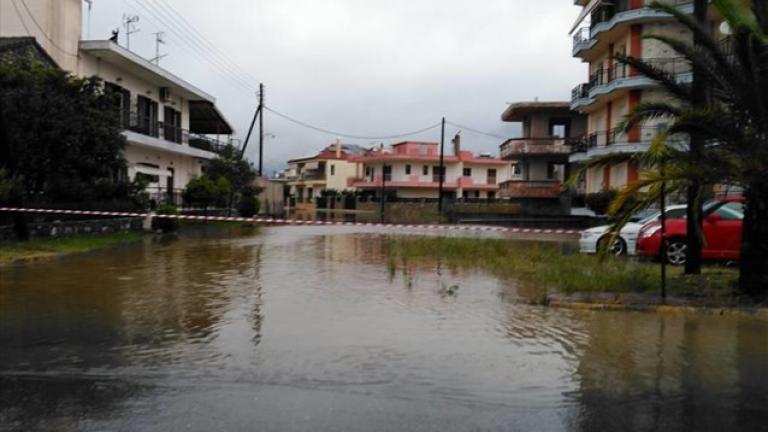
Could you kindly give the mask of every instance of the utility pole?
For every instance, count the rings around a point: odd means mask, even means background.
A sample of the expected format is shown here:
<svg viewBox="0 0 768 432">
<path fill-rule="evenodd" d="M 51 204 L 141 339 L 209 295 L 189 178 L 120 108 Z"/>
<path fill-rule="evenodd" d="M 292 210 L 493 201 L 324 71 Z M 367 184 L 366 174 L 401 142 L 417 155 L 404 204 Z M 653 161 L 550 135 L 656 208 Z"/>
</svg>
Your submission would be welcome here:
<svg viewBox="0 0 768 432">
<path fill-rule="evenodd" d="M 386 167 L 386 161 L 382 161 L 382 177 L 380 195 L 380 221 L 382 224 L 385 223 L 385 211 L 386 179 L 386 173 L 385 175 Z"/>
<path fill-rule="evenodd" d="M 160 60 L 168 55 L 166 54 L 160 54 L 160 44 L 166 44 L 165 38 L 165 32 L 158 32 L 153 34 L 155 35 L 156 55 L 150 62 L 152 62 L 159 66 Z"/>
<path fill-rule="evenodd" d="M 259 141 L 259 164 L 258 169 L 259 177 L 263 177 L 263 155 L 264 133 L 263 121 L 264 117 L 263 111 L 264 109 L 264 87 L 263 83 L 260 83 L 259 88 L 259 105 L 258 112 L 260 113 L 259 118 L 259 134 L 260 132 Z"/>
<path fill-rule="evenodd" d="M 442 217 L 443 209 L 443 193 L 445 177 L 444 154 L 444 148 L 445 132 L 446 120 L 443 116 L 441 126 L 441 141 L 440 146 L 439 169 L 439 178 L 438 201 L 438 213 L 439 217 Z"/>
<path fill-rule="evenodd" d="M 126 48 L 130 51 L 130 38 L 131 34 L 140 32 L 140 29 L 135 29 L 135 24 L 139 22 L 140 20 L 139 16 L 135 15 L 129 15 L 123 14 L 123 25 L 125 29 L 126 39 Z"/>
</svg>

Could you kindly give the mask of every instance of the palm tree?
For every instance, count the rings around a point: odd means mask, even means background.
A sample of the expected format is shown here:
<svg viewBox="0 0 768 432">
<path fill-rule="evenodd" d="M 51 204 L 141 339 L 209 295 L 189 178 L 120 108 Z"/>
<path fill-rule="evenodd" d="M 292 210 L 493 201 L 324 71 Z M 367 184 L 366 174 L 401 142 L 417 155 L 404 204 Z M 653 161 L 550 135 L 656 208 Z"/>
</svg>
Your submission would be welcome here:
<svg viewBox="0 0 768 432">
<path fill-rule="evenodd" d="M 647 153 L 638 156 L 612 155 L 592 161 L 581 169 L 602 166 L 631 158 L 653 168 L 641 179 L 623 189 L 610 209 L 621 214 L 616 225 L 624 224 L 630 212 L 657 199 L 661 183 L 668 182 L 672 190 L 690 189 L 692 185 L 729 184 L 744 187 L 746 200 L 739 287 L 741 293 L 755 297 L 768 295 L 768 136 L 768 2 L 756 1 L 751 6 L 740 0 L 713 0 L 714 6 L 724 18 L 733 33 L 726 41 L 716 40 L 707 29 L 689 16 L 666 4 L 655 3 L 650 7 L 673 16 L 693 33 L 695 42 L 664 36 L 645 36 L 663 42 L 684 57 L 706 82 L 707 103 L 703 103 L 694 86 L 682 83 L 668 70 L 629 56 L 621 56 L 618 60 L 659 83 L 671 97 L 667 100 L 641 103 L 624 121 L 622 126 L 627 130 L 649 120 L 666 119 L 671 126 L 657 136 Z M 699 138 L 701 142 L 693 158 L 688 147 L 675 138 L 682 135 Z M 701 239 L 701 227 L 699 223 L 689 235 Z M 700 207 L 700 193 L 693 196 L 690 205 Z M 633 205 L 626 205 L 628 197 L 634 197 Z"/>
</svg>

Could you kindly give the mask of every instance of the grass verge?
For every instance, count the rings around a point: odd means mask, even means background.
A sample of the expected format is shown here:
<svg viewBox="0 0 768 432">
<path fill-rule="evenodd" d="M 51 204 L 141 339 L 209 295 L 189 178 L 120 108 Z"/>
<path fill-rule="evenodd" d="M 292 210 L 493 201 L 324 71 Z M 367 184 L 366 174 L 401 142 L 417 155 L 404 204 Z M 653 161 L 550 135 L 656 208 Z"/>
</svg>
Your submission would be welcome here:
<svg viewBox="0 0 768 432">
<path fill-rule="evenodd" d="M 142 233 L 130 232 L 98 235 L 87 235 L 50 239 L 39 239 L 26 242 L 20 242 L 8 244 L 0 244 L 0 265 L 8 264 L 20 260 L 33 260 L 73 253 L 85 252 L 113 247 L 120 244 L 137 241 L 144 237 Z"/>
<path fill-rule="evenodd" d="M 446 264 L 463 268 L 480 268 L 500 277 L 515 279 L 535 286 L 537 298 L 544 299 L 550 293 L 574 294 L 579 293 L 617 293 L 621 294 L 642 293 L 658 293 L 660 288 L 660 265 L 621 258 L 606 258 L 603 262 L 596 256 L 579 254 L 565 255 L 558 244 L 489 239 L 425 237 L 401 238 L 393 237 L 387 240 L 386 251 L 391 269 L 404 265 L 441 261 Z M 683 275 L 681 268 L 670 268 L 668 283 L 670 296 L 709 299 L 716 303 L 721 303 L 721 299 L 731 298 L 738 275 L 737 270 L 720 267 L 708 267 L 701 276 L 691 277 Z"/>
</svg>

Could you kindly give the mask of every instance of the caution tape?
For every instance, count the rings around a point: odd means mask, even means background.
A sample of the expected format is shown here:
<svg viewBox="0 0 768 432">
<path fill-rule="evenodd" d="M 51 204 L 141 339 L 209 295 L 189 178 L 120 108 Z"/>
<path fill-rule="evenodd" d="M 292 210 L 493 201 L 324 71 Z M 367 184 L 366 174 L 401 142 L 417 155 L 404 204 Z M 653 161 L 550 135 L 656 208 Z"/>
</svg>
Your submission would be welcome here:
<svg viewBox="0 0 768 432">
<path fill-rule="evenodd" d="M 489 226 L 467 225 L 412 224 L 394 224 L 359 222 L 323 221 L 307 221 L 295 219 L 264 218 L 260 217 L 251 218 L 237 217 L 178 215 L 168 215 L 149 213 L 113 212 L 77 210 L 42 209 L 0 207 L 0 212 L 50 214 L 81 216 L 99 216 L 133 218 L 144 218 L 148 217 L 164 219 L 171 219 L 197 221 L 235 222 L 272 225 L 315 226 L 373 227 L 378 228 L 451 231 L 468 232 L 492 232 L 526 234 L 546 234 L 575 235 L 580 234 L 581 230 L 526 228 Z"/>
</svg>

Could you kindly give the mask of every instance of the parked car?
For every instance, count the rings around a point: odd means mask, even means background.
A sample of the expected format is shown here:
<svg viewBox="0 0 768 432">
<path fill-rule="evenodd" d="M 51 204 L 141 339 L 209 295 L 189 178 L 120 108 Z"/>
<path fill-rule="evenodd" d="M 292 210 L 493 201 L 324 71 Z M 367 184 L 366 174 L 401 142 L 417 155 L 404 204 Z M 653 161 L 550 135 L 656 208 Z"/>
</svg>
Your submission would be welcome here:
<svg viewBox="0 0 768 432">
<path fill-rule="evenodd" d="M 609 253 L 615 256 L 636 255 L 636 242 L 640 229 L 647 224 L 659 220 L 661 213 L 659 210 L 646 210 L 639 213 L 628 222 L 622 229 L 612 245 L 609 249 Z M 580 240 L 580 251 L 583 253 L 596 253 L 611 237 L 611 225 L 605 225 L 585 230 L 582 232 Z M 666 210 L 667 217 L 672 218 L 685 217 L 686 209 L 686 205 L 677 205 L 673 206 L 669 206 Z"/>
<path fill-rule="evenodd" d="M 738 260 L 740 256 L 744 210 L 744 198 L 740 196 L 729 196 L 710 201 L 704 207 L 704 217 L 703 226 L 704 244 L 702 250 L 702 259 L 725 260 Z M 665 224 L 666 238 L 665 256 L 668 262 L 673 265 L 684 265 L 687 258 L 687 223 L 685 218 L 669 218 Z M 661 223 L 657 220 L 644 225 L 638 234 L 637 255 L 655 258 L 660 258 L 662 254 Z"/>
</svg>

